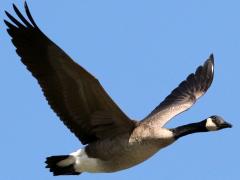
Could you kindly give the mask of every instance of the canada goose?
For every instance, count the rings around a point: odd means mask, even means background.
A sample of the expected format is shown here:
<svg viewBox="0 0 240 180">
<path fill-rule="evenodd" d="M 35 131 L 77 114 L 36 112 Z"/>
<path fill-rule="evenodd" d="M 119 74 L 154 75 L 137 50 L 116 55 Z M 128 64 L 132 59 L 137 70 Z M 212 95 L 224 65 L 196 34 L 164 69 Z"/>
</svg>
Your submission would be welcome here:
<svg viewBox="0 0 240 180">
<path fill-rule="evenodd" d="M 21 57 L 21 61 L 38 81 L 49 104 L 67 127 L 72 131 L 85 147 L 74 152 L 68 155 L 54 156 L 48 157 L 46 161 L 47 166 L 54 175 L 77 175 L 83 172 L 112 172 L 122 170 L 133 166 L 146 160 L 159 150 L 171 144 L 181 137 L 192 133 L 213 131 L 233 127 L 219 116 L 211 116 L 199 122 L 185 125 L 175 128 L 170 129 L 164 128 L 165 124 L 178 114 L 190 108 L 208 89 L 212 83 L 214 72 L 214 58 L 212 54 L 201 67 L 200 65 L 195 72 L 191 74 L 176 88 L 145 118 L 141 121 L 134 121 L 127 117 L 108 95 L 102 87 L 98 80 L 76 63 L 45 35 L 41 31 L 36 24 L 33 19 L 25 2 L 25 8 L 28 20 L 22 15 L 15 5 L 12 5 L 17 15 L 21 21 L 19 21 L 7 12 L 6 13 L 11 22 L 4 20 L 8 28 L 7 30 L 12 39 L 13 44 L 15 45 L 17 54 Z"/>
</svg>

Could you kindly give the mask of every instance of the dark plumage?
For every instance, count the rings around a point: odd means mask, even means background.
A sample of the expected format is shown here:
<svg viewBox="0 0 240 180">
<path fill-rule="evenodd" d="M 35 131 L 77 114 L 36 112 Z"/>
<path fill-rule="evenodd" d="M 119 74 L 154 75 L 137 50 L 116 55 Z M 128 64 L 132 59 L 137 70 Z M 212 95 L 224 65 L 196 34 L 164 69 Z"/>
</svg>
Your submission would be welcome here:
<svg viewBox="0 0 240 180">
<path fill-rule="evenodd" d="M 129 119 L 112 100 L 107 94 L 100 84 L 98 80 L 96 79 L 84 69 L 78 65 L 56 45 L 43 34 L 34 21 L 29 11 L 27 4 L 25 2 L 25 10 L 30 22 L 27 21 L 14 4 L 13 6 L 16 13 L 23 23 L 20 22 L 7 12 L 6 13 L 9 18 L 14 24 L 4 20 L 8 28 L 7 30 L 12 39 L 13 44 L 15 45 L 17 54 L 21 57 L 21 61 L 25 64 L 27 68 L 38 81 L 49 104 L 56 113 L 65 124 L 79 139 L 84 144 L 92 142 L 102 137 L 124 132 L 134 128 L 134 122 Z M 98 120 L 93 117 L 101 115 L 103 120 L 100 125 Z"/>
<path fill-rule="evenodd" d="M 17 15 L 20 20 L 15 19 L 12 15 L 7 12 L 6 13 L 10 21 L 4 20 L 8 28 L 7 31 L 11 37 L 17 53 L 20 57 L 22 62 L 37 80 L 50 106 L 68 128 L 72 131 L 85 147 L 69 155 L 51 156 L 47 158 L 46 162 L 47 166 L 54 175 L 78 175 L 83 172 L 112 172 L 128 168 L 142 162 L 150 157 L 160 149 L 165 147 L 175 142 L 178 138 L 192 133 L 201 132 L 214 131 L 230 127 L 231 125 L 218 116 L 212 116 L 202 121 L 170 129 L 164 128 L 164 125 L 175 116 L 191 107 L 201 96 L 205 94 L 212 82 L 214 73 L 214 59 L 212 54 L 203 65 L 198 67 L 195 73 L 191 74 L 175 89 L 149 115 L 141 121 L 136 121 L 129 118 L 113 101 L 103 88 L 97 79 L 84 69 L 73 61 L 68 55 L 49 39 L 39 28 L 34 21 L 25 2 L 26 19 L 21 13 L 14 4 L 13 7 Z"/>
<path fill-rule="evenodd" d="M 78 175 L 82 173 L 80 172 L 75 172 L 74 166 L 72 164 L 68 166 L 62 167 L 60 167 L 56 164 L 59 162 L 65 159 L 69 158 L 69 155 L 63 155 L 59 156 L 52 156 L 47 158 L 45 163 L 47 164 L 46 168 L 49 168 L 51 173 L 52 171 L 54 176 L 63 175 Z"/>
</svg>

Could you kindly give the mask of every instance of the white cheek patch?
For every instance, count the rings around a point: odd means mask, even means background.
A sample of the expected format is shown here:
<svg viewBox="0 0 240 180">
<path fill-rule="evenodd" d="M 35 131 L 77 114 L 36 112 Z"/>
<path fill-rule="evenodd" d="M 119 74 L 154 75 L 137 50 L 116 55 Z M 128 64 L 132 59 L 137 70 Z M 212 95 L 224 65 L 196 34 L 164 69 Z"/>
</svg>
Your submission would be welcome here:
<svg viewBox="0 0 240 180">
<path fill-rule="evenodd" d="M 208 118 L 206 122 L 206 127 L 208 130 L 209 131 L 216 131 L 218 128 L 216 124 L 212 121 L 212 118 Z"/>
</svg>

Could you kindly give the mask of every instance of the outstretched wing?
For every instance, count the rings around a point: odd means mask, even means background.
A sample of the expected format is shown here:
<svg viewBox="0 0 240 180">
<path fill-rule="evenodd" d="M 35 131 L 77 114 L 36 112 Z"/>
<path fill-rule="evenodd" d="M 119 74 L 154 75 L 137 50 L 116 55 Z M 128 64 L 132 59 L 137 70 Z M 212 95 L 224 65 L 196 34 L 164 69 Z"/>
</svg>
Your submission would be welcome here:
<svg viewBox="0 0 240 180">
<path fill-rule="evenodd" d="M 42 33 L 34 21 L 25 2 L 25 8 L 28 19 L 25 18 L 20 12 L 14 4 L 13 7 L 17 15 L 21 21 L 19 21 L 7 12 L 6 13 L 11 22 L 5 21 L 8 28 L 7 30 L 12 39 L 13 44 L 15 45 L 17 54 L 21 57 L 21 61 L 38 81 L 48 102 L 51 107 L 65 124 L 79 139 L 84 144 L 86 144 L 107 137 L 130 131 L 134 128 L 135 122 L 129 119 L 113 101 L 100 84 L 98 80 L 76 63 L 62 50 Z"/>
<path fill-rule="evenodd" d="M 157 126 L 162 127 L 172 118 L 180 113 L 181 113 L 189 109 L 197 100 L 199 98 L 203 95 L 204 95 L 210 86 L 213 80 L 214 72 L 214 59 L 213 55 L 210 55 L 210 56 L 203 65 L 198 67 L 195 73 L 190 74 L 187 78 L 187 79 L 180 83 L 178 87 L 171 92 L 171 94 L 166 97 L 164 101 L 153 110 L 143 121 L 143 123 L 148 123 L 152 124 L 153 123 Z"/>
</svg>

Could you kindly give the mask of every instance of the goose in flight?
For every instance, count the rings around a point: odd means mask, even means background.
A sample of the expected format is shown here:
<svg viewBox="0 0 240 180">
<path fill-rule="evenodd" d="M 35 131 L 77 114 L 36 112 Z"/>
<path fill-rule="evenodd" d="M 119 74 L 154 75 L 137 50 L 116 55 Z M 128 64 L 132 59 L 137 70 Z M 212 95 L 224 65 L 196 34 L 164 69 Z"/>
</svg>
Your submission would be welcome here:
<svg viewBox="0 0 240 180">
<path fill-rule="evenodd" d="M 129 168 L 144 161 L 161 149 L 173 143 L 180 138 L 186 135 L 199 132 L 217 131 L 226 128 L 232 127 L 232 125 L 219 116 L 215 115 L 209 117 L 199 122 L 189 124 L 170 129 L 164 127 L 167 122 L 177 115 L 189 109 L 200 97 L 204 95 L 212 83 L 214 72 L 214 57 L 212 55 L 200 66 L 173 90 L 147 117 L 140 121 L 136 121 L 131 119 L 120 109 L 103 88 L 97 79 L 76 63 L 61 49 L 42 32 L 34 21 L 25 1 L 26 19 L 14 4 L 13 7 L 16 14 L 20 20 L 18 20 L 6 11 L 6 14 L 9 20 L 3 20 L 7 26 L 7 31 L 11 37 L 17 53 L 20 57 L 22 62 L 37 80 L 50 106 L 60 119 L 81 142 L 84 147 L 68 155 L 49 156 L 46 160 L 46 166 L 55 176 L 60 175 L 78 175 L 84 172 L 113 172 Z"/>
</svg>

